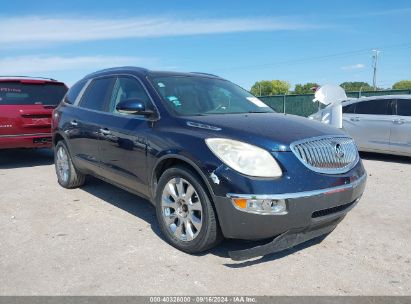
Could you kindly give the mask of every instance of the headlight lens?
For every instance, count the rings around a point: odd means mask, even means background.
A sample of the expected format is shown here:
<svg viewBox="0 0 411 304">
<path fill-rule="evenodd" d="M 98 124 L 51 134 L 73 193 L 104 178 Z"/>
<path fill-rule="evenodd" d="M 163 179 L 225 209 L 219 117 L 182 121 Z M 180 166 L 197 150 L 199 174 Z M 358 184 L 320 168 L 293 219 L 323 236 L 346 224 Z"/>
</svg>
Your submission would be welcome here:
<svg viewBox="0 0 411 304">
<path fill-rule="evenodd" d="M 282 171 L 275 159 L 271 156 L 269 152 L 261 148 L 249 144 L 234 140 L 219 138 L 209 138 L 205 140 L 207 145 L 214 154 L 229 167 L 243 174 L 256 177 L 278 177 L 282 175 Z"/>
</svg>

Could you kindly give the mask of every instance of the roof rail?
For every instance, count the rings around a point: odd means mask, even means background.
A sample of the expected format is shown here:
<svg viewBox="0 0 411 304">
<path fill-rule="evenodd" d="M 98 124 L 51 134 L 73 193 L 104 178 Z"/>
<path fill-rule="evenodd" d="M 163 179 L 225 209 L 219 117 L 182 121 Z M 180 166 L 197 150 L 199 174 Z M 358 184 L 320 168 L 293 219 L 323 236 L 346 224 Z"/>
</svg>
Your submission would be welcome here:
<svg viewBox="0 0 411 304">
<path fill-rule="evenodd" d="M 147 72 L 148 70 L 144 68 L 140 67 L 130 66 L 123 66 L 119 67 L 115 67 L 102 69 L 88 74 L 83 78 L 93 77 L 91 76 L 97 75 L 101 73 L 108 72 L 115 72 L 129 69 L 130 70 L 134 70 L 143 71 Z"/>
<path fill-rule="evenodd" d="M 191 72 L 189 73 L 198 74 L 211 76 L 218 77 L 220 76 L 214 74 L 201 72 Z"/>
<path fill-rule="evenodd" d="M 24 76 L 10 75 L 11 76 L 8 75 L 4 76 L 0 76 L 0 78 L 22 78 L 35 79 L 48 80 L 53 81 L 57 81 L 56 79 L 43 77 Z"/>
</svg>

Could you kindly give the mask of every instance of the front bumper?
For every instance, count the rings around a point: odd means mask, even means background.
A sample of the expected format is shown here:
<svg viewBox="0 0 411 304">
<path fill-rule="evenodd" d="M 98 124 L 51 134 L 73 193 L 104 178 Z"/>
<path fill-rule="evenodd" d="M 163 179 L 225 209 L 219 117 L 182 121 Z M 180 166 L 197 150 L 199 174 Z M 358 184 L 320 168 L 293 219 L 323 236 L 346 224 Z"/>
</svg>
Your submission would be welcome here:
<svg viewBox="0 0 411 304">
<path fill-rule="evenodd" d="M 277 253 L 305 242 L 312 239 L 325 235 L 333 231 L 341 220 L 344 218 L 344 215 L 327 222 L 304 228 L 300 229 L 289 230 L 273 239 L 272 241 L 266 244 L 248 249 L 234 251 L 230 251 L 229 254 L 232 259 L 236 261 L 240 261 L 266 255 L 267 254 Z"/>
<path fill-rule="evenodd" d="M 227 194 L 227 197 L 215 196 L 213 197 L 218 214 L 220 226 L 225 237 L 230 238 L 251 240 L 266 239 L 275 237 L 290 231 L 305 231 L 311 228 L 329 224 L 331 226 L 337 220 L 341 218 L 356 205 L 364 190 L 366 182 L 366 174 L 364 173 L 361 177 L 347 184 L 325 189 L 293 193 L 265 195 Z M 242 211 L 235 208 L 231 200 L 234 197 L 238 197 L 262 199 L 285 199 L 287 207 L 287 214 L 280 215 L 270 214 L 255 214 Z"/>
</svg>

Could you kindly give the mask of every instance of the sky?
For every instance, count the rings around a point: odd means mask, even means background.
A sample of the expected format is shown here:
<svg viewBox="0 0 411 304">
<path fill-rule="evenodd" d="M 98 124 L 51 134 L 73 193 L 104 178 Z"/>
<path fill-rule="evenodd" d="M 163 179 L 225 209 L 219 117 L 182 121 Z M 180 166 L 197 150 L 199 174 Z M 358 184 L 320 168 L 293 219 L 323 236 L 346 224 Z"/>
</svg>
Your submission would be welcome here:
<svg viewBox="0 0 411 304">
<path fill-rule="evenodd" d="M 14 0 L 3 2 L 0 11 L 0 75 L 23 75 L 51 77 L 71 85 L 87 74 L 103 68 L 131 65 L 157 70 L 192 71 L 216 74 L 249 89 L 255 81 L 275 79 L 286 80 L 293 86 L 298 83 L 310 82 L 339 84 L 345 81 L 364 81 L 372 84 L 372 50 L 379 49 L 377 80 L 378 87 L 389 88 L 397 81 L 411 78 L 411 1 L 391 0 L 298 1 L 240 0 L 165 0 L 71 1 L 29 1 Z"/>
</svg>

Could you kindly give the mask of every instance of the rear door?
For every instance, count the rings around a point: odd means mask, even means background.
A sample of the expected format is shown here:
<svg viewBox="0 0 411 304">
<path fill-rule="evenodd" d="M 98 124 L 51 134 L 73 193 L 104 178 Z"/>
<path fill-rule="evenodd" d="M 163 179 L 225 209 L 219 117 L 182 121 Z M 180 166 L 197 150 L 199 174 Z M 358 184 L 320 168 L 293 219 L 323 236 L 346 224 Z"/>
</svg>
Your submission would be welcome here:
<svg viewBox="0 0 411 304">
<path fill-rule="evenodd" d="M 101 130 L 100 125 L 107 117 L 104 111 L 106 104 L 114 79 L 113 77 L 102 77 L 93 80 L 89 83 L 77 106 L 71 106 L 71 109 L 69 110 L 70 116 L 64 126 L 64 133 L 68 136 L 70 145 L 70 153 L 79 168 L 86 170 L 90 170 L 98 174 L 100 166 L 99 146 L 98 142 Z"/>
<path fill-rule="evenodd" d="M 392 122 L 390 142 L 390 147 L 392 152 L 397 152 L 411 156 L 411 99 L 397 99 L 396 104 L 396 114 L 398 115 L 393 116 Z"/>
<path fill-rule="evenodd" d="M 392 107 L 393 101 L 390 99 L 374 99 L 370 100 L 362 101 L 356 103 L 355 108 L 355 113 L 350 113 L 344 114 L 344 128 L 355 140 L 360 150 L 367 151 L 388 151 L 390 146 L 390 133 L 392 122 Z"/>
<path fill-rule="evenodd" d="M 41 135 L 50 136 L 51 130 L 51 115 L 54 108 L 61 101 L 67 90 L 67 88 L 63 83 L 55 82 L 32 80 L 14 80 L 12 81 L 0 81 L 0 136 L 20 136 Z"/>
</svg>

